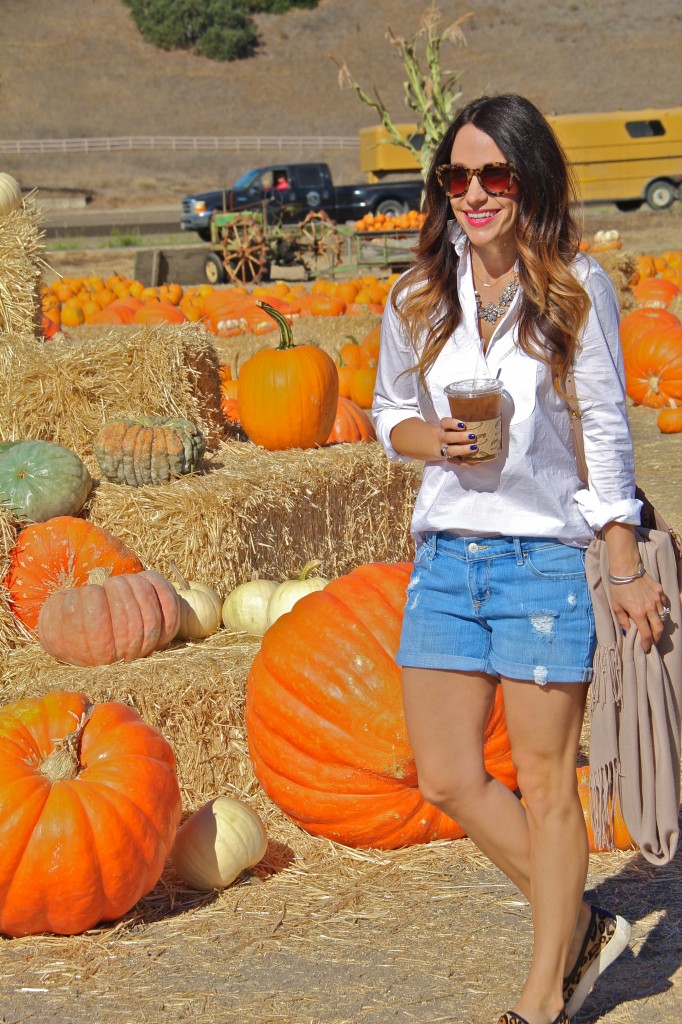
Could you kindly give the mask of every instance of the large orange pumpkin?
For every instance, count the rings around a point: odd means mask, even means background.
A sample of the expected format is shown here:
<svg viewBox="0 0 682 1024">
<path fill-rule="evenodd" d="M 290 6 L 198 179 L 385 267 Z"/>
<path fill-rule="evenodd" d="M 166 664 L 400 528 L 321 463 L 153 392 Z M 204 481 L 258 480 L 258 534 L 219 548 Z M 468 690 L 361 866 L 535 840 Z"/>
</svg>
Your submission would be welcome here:
<svg viewBox="0 0 682 1024">
<path fill-rule="evenodd" d="M 38 621 L 38 637 L 45 650 L 59 661 L 75 666 L 88 666 L 112 664 L 118 661 L 130 662 L 166 648 L 174 638 L 180 626 L 180 599 L 175 588 L 158 573 L 145 571 L 105 578 L 100 582 L 58 590 L 47 598 L 41 609 Z"/>
<path fill-rule="evenodd" d="M 363 442 L 376 440 L 376 433 L 371 419 L 362 408 L 350 399 L 339 395 L 336 418 L 329 437 L 326 443 Z"/>
<path fill-rule="evenodd" d="M 141 720 L 135 709 L 113 702 L 92 705 L 85 694 L 54 692 L 40 698 L 22 700 L 0 709 L 0 933 L 16 936 L 47 932 L 72 935 L 121 916 L 156 885 L 175 836 L 182 807 L 172 750 L 162 735 Z"/>
<path fill-rule="evenodd" d="M 79 587 L 87 584 L 94 569 L 111 576 L 142 571 L 143 567 L 136 554 L 120 540 L 103 529 L 76 517 L 60 516 L 25 528 L 19 535 L 10 553 L 10 568 L 3 583 L 10 593 L 12 609 L 17 618 L 30 629 L 36 628 L 40 611 L 45 601 L 52 593 L 66 587 Z"/>
<path fill-rule="evenodd" d="M 682 400 L 682 325 L 670 325 L 659 329 L 651 335 L 638 339 L 630 345 L 624 355 L 627 393 L 635 403 L 660 408 L 670 404 L 670 399 L 677 401 Z"/>
<path fill-rule="evenodd" d="M 266 793 L 282 810 L 307 831 L 353 847 L 396 848 L 443 838 L 458 838 L 465 835 L 459 825 L 426 801 L 418 789 L 416 770 L 402 712 L 401 671 L 395 661 L 411 564 L 365 564 L 299 601 L 267 630 L 249 673 L 247 685 L 246 720 L 249 749 L 256 776 Z M 499 690 L 486 732 L 485 757 L 488 770 L 512 790 L 517 785 Z"/>
<path fill-rule="evenodd" d="M 252 441 L 270 450 L 305 449 L 323 445 L 329 436 L 336 416 L 338 393 L 338 374 L 332 358 L 320 348 L 312 345 L 294 345 L 291 327 L 280 311 L 259 300 L 258 305 L 274 319 L 280 330 L 280 346 L 276 349 L 265 348 L 256 352 L 241 366 L 239 378 L 239 407 L 243 429 Z"/>
<path fill-rule="evenodd" d="M 661 328 L 669 326 L 679 326 L 681 321 L 670 311 L 655 307 L 641 307 L 630 311 L 622 317 L 620 325 L 620 335 L 621 345 L 624 356 L 639 339 L 652 339 Z"/>
</svg>

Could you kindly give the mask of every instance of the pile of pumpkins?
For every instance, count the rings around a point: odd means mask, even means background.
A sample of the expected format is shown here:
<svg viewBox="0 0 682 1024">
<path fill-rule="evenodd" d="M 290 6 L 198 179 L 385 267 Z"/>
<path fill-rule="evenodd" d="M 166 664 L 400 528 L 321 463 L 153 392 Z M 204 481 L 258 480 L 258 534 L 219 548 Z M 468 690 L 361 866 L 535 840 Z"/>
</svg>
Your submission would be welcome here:
<svg viewBox="0 0 682 1024">
<path fill-rule="evenodd" d="M 425 214 L 414 209 L 404 213 L 395 215 L 368 212 L 361 218 L 357 219 L 354 223 L 355 230 L 360 233 L 373 232 L 387 232 L 391 233 L 411 231 L 418 232 L 424 224 Z"/>
<path fill-rule="evenodd" d="M 306 448 L 334 443 L 371 441 L 377 438 L 368 411 L 372 407 L 380 340 L 380 327 L 373 328 L 360 340 L 350 337 L 339 346 L 335 360 L 315 345 L 294 345 L 288 321 L 273 307 L 263 304 L 280 323 L 280 347 L 261 349 L 243 363 L 238 377 L 234 378 L 228 364 L 220 366 L 222 411 L 230 422 L 243 428 L 248 438 L 269 450 L 282 450 L 293 447 Z"/>
<path fill-rule="evenodd" d="M 638 306 L 624 315 L 621 321 L 620 336 L 625 368 L 627 393 L 633 402 L 660 410 L 657 419 L 658 428 L 664 433 L 682 433 L 682 323 L 678 314 L 682 309 L 682 250 L 664 253 L 659 257 L 640 255 L 637 260 L 637 271 L 630 286 Z"/>
<path fill-rule="evenodd" d="M 316 280 L 310 288 L 300 283 L 274 282 L 249 288 L 236 285 L 218 288 L 205 284 L 184 288 L 174 283 L 147 288 L 138 280 L 112 273 L 106 280 L 98 276 L 64 277 L 50 284 L 41 283 L 40 296 L 44 334 L 48 337 L 65 328 L 75 328 L 83 324 L 114 325 L 197 322 L 221 337 L 230 337 L 245 333 L 265 334 L 275 329 L 272 322 L 255 303 L 262 297 L 275 305 L 288 317 L 357 315 L 369 312 L 381 314 L 396 274 L 383 281 L 370 274 L 346 281 Z"/>
</svg>

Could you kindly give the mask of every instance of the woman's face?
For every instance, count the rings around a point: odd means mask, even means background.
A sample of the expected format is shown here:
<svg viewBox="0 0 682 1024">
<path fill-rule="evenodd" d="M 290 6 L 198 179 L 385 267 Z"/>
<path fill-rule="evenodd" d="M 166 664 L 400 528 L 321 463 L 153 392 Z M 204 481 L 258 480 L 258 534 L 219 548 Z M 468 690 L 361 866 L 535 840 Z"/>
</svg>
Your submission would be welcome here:
<svg viewBox="0 0 682 1024">
<path fill-rule="evenodd" d="M 477 247 L 488 246 L 507 249 L 511 243 L 516 249 L 515 232 L 519 206 L 519 190 L 516 181 L 509 193 L 498 196 L 489 196 L 482 187 L 477 177 L 472 176 L 468 190 L 464 196 L 449 199 L 455 217 L 466 233 L 472 245 Z M 506 158 L 492 138 L 470 123 L 460 129 L 455 138 L 451 153 L 451 163 L 461 165 L 467 168 L 481 168 L 485 163 L 506 162 Z"/>
</svg>

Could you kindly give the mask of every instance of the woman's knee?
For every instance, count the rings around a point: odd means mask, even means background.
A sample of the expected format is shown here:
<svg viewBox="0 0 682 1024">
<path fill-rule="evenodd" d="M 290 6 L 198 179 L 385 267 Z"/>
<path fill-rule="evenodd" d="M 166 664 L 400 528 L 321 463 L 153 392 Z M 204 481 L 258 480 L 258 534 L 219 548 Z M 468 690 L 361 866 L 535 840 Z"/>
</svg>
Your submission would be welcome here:
<svg viewBox="0 0 682 1024">
<path fill-rule="evenodd" d="M 424 799 L 434 806 L 451 814 L 454 807 L 462 806 L 471 802 L 489 779 L 487 773 L 483 770 L 469 766 L 445 772 L 432 770 L 427 766 L 418 767 L 418 787 Z"/>
<path fill-rule="evenodd" d="M 565 766 L 550 760 L 532 758 L 522 760 L 516 765 L 518 784 L 525 805 L 529 814 L 540 821 L 554 815 L 563 815 L 571 813 L 577 800 L 577 778 L 574 766 Z"/>
</svg>

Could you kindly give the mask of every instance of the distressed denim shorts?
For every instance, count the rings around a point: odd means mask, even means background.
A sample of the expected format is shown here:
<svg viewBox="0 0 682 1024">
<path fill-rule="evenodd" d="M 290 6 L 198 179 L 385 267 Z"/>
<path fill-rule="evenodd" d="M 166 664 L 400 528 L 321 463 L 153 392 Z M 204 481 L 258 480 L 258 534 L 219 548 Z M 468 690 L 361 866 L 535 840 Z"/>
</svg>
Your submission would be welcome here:
<svg viewBox="0 0 682 1024">
<path fill-rule="evenodd" d="M 558 682 L 590 682 L 592 677 L 592 660 L 596 644 L 593 610 L 585 575 L 585 551 L 548 538 L 484 537 L 461 537 L 449 532 L 427 533 L 419 544 L 408 589 L 400 645 L 396 660 L 401 666 L 480 672 L 543 684 Z"/>
</svg>

